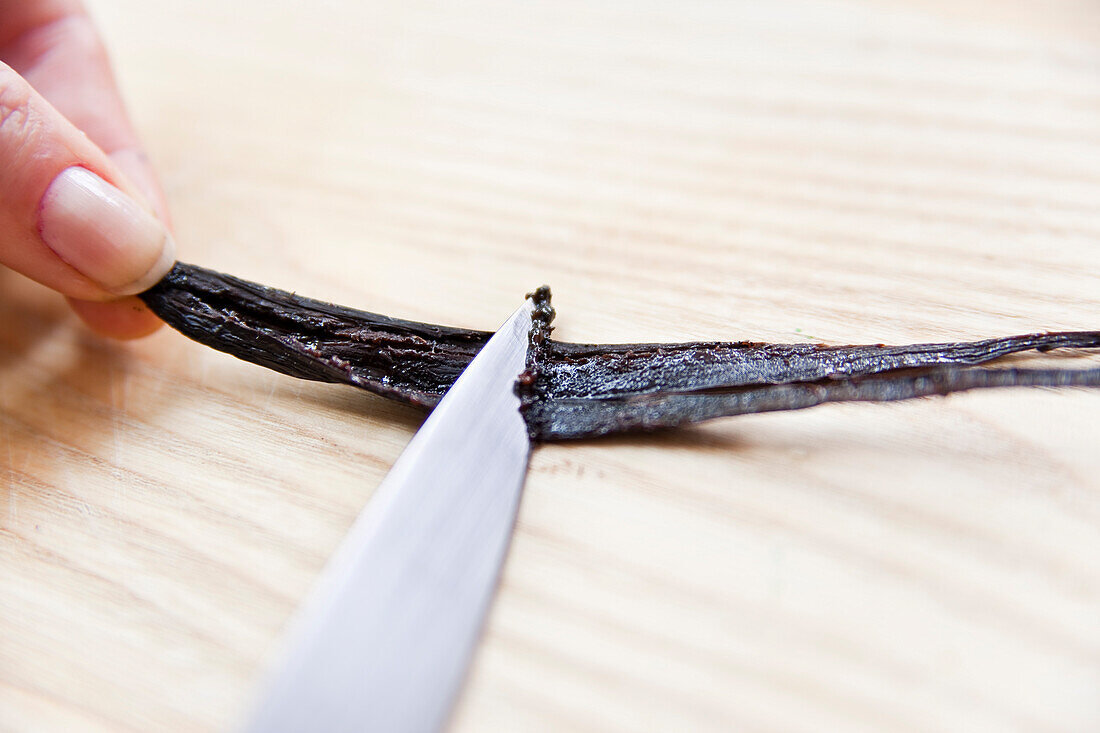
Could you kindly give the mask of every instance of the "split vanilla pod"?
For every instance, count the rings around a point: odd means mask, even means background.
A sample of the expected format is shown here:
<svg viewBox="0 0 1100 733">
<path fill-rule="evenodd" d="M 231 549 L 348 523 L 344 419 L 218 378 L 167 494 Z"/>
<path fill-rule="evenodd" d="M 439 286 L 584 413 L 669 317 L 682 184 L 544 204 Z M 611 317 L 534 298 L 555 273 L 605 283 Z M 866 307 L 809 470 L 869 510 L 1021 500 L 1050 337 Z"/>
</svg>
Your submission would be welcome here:
<svg viewBox="0 0 1100 733">
<path fill-rule="evenodd" d="M 1100 387 L 1100 369 L 993 368 L 978 366 L 1018 352 L 1100 348 L 1100 331 L 1041 333 L 956 343 L 836 346 L 721 341 L 660 344 L 578 344 L 552 341 L 550 290 L 545 285 L 532 294 L 536 306 L 525 371 L 517 377 L 517 390 L 531 439 L 541 441 L 590 438 L 624 432 L 656 430 L 741 414 L 806 408 L 830 402 L 902 400 L 993 387 Z M 486 332 L 401 320 L 311 299 L 179 262 L 157 285 L 139 296 L 155 314 L 187 337 L 223 352 L 296 378 L 350 385 L 425 409 L 433 407 L 492 335 Z"/>
</svg>

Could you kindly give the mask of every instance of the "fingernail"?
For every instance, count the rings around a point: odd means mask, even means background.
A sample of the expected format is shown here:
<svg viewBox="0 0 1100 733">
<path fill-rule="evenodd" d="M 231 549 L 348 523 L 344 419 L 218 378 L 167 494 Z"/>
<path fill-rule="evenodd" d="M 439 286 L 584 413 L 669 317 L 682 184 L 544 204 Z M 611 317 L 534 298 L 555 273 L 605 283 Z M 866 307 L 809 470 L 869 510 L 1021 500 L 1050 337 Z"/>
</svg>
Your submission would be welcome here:
<svg viewBox="0 0 1100 733">
<path fill-rule="evenodd" d="M 106 290 L 119 295 L 135 294 L 146 290 L 162 278 L 175 262 L 174 242 L 163 224 L 134 200 L 87 169 L 76 166 L 65 169 L 50 185 L 41 200 L 38 224 L 42 239 L 58 257 Z"/>
</svg>

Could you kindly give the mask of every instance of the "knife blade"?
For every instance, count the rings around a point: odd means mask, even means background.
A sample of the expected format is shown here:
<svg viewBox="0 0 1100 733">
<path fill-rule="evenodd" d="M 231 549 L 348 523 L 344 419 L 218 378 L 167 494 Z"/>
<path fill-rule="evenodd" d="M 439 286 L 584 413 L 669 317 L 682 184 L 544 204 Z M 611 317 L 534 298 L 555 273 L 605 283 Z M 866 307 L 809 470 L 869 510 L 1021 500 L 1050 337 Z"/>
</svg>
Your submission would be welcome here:
<svg viewBox="0 0 1100 733">
<path fill-rule="evenodd" d="M 330 560 L 313 591 L 290 624 L 280 658 L 267 679 L 243 729 L 248 733 L 375 731 L 410 733 L 437 731 L 446 724 L 482 628 L 510 540 L 527 467 L 530 443 L 513 384 L 524 368 L 533 305 L 529 298 L 485 345 L 413 437 Z"/>
</svg>

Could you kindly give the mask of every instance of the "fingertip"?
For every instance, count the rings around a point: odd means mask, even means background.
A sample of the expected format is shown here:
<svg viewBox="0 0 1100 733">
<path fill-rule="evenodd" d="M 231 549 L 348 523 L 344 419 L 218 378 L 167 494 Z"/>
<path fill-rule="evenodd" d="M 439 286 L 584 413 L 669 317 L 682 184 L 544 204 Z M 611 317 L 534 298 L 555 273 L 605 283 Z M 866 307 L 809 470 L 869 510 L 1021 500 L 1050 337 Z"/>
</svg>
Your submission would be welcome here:
<svg viewBox="0 0 1100 733">
<path fill-rule="evenodd" d="M 103 302 L 67 298 L 74 311 L 89 328 L 98 334 L 112 338 L 126 340 L 141 338 L 150 335 L 163 324 L 145 305 L 139 298 L 132 296 L 121 299 Z"/>
<path fill-rule="evenodd" d="M 97 174 L 81 166 L 70 166 L 57 175 L 46 190 L 38 207 L 37 227 L 40 238 L 57 257 L 109 293 L 116 295 L 136 294 L 149 288 L 170 270 L 175 260 L 173 240 L 162 222 L 135 200 Z"/>
</svg>

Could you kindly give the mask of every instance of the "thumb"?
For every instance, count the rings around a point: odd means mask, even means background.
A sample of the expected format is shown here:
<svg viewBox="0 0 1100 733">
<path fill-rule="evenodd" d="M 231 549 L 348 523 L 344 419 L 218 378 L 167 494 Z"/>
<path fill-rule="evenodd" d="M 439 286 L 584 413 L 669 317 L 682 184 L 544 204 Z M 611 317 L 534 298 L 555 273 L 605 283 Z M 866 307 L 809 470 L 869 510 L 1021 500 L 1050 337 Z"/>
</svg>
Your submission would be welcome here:
<svg viewBox="0 0 1100 733">
<path fill-rule="evenodd" d="M 0 63 L 0 262 L 70 297 L 85 300 L 109 300 L 145 290 L 161 278 L 174 263 L 174 244 L 165 226 L 139 202 L 138 195 L 103 152 L 30 87 L 24 79 L 6 65 Z"/>
</svg>

